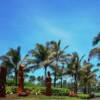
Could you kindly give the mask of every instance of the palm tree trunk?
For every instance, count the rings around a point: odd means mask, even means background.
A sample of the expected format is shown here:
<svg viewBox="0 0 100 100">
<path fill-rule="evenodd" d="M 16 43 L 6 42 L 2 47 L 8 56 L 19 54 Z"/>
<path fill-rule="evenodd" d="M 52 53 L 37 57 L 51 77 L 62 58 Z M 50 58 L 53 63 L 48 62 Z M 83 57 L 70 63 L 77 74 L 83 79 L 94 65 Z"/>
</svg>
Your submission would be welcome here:
<svg viewBox="0 0 100 100">
<path fill-rule="evenodd" d="M 62 74 L 61 76 L 61 89 L 62 87 L 63 81 L 62 78 Z"/>
<path fill-rule="evenodd" d="M 55 70 L 54 77 L 54 87 L 56 87 L 56 72 Z"/>
<path fill-rule="evenodd" d="M 45 79 L 47 76 L 47 66 L 44 66 L 45 70 Z"/>
<path fill-rule="evenodd" d="M 91 94 L 91 84 L 88 84 L 88 94 Z"/>
<path fill-rule="evenodd" d="M 16 83 L 18 83 L 17 76 L 17 68 L 15 68 L 15 86 L 19 85 Z"/>
<path fill-rule="evenodd" d="M 88 85 L 84 84 L 84 91 L 83 91 L 85 95 L 87 92 L 87 86 Z"/>
<path fill-rule="evenodd" d="M 76 95 L 77 93 L 77 83 L 78 85 L 77 79 L 77 75 L 75 75 L 74 79 L 75 77 L 75 90 L 74 88 Z"/>
<path fill-rule="evenodd" d="M 61 89 L 63 85 L 63 75 L 64 65 L 64 63 L 62 67 L 61 78 Z"/>
<path fill-rule="evenodd" d="M 56 66 L 54 74 L 54 87 L 56 87 L 56 83 L 57 77 L 57 72 L 56 74 L 57 69 L 56 69 L 58 65 L 58 59 L 56 62 Z"/>
</svg>

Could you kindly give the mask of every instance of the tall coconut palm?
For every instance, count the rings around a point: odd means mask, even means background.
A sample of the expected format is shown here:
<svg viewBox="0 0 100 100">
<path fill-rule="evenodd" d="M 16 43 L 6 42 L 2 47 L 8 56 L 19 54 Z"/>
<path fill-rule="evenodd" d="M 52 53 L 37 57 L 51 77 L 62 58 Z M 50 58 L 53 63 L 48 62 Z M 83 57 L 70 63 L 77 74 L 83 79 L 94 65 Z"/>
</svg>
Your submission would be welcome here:
<svg viewBox="0 0 100 100">
<path fill-rule="evenodd" d="M 55 71 L 56 71 L 56 82 L 59 79 L 61 80 L 61 87 L 62 87 L 62 77 L 63 77 L 62 68 L 59 65 L 56 67 L 56 65 L 54 63 L 50 65 L 50 68 L 52 70 L 52 73 L 51 73 L 52 76 L 55 77 Z M 58 67 L 59 66 L 59 67 Z M 54 84 L 55 85 L 55 84 Z M 54 86 L 55 87 L 55 86 Z"/>
<path fill-rule="evenodd" d="M 44 67 L 45 71 L 45 76 L 46 78 L 47 69 L 48 65 L 52 62 L 51 59 L 51 53 L 49 49 L 46 45 L 38 44 L 37 43 L 35 49 L 30 50 L 29 54 L 30 54 L 31 56 L 30 60 L 31 58 L 31 63 L 29 64 L 33 64 L 32 63 L 36 65 L 36 67 L 40 68 L 43 67 Z M 33 67 L 34 67 L 34 66 L 33 65 Z"/>
<path fill-rule="evenodd" d="M 69 47 L 67 46 L 65 46 L 64 49 L 61 50 L 61 41 L 59 40 L 58 42 L 54 41 L 50 41 L 49 43 L 50 49 L 53 54 L 54 64 L 55 62 L 55 67 L 54 80 L 54 87 L 56 87 L 56 83 L 57 75 L 57 71 L 58 67 L 57 69 L 59 62 L 59 61 L 63 54 L 65 49 Z"/>
<path fill-rule="evenodd" d="M 5 66 L 7 69 L 7 75 L 11 74 L 13 71 L 13 66 L 8 59 L 1 59 L 4 61 L 1 62 L 1 66 Z"/>
<path fill-rule="evenodd" d="M 92 85 L 96 82 L 96 72 L 99 70 L 97 69 L 92 70 L 93 65 L 90 63 L 85 61 L 83 64 L 83 68 L 82 66 L 80 73 L 81 71 L 80 77 L 80 81 L 82 85 L 83 83 L 84 89 L 83 93 L 84 91 L 85 95 L 87 93 L 91 93 L 91 89 Z"/>
<path fill-rule="evenodd" d="M 100 58 L 100 46 L 98 46 L 94 48 L 90 51 L 89 56 L 89 61 L 92 57 L 97 56 L 98 56 L 99 60 Z M 92 44 L 93 42 L 93 46 L 97 45 L 100 41 L 100 33 L 95 37 L 94 38 Z"/>
<path fill-rule="evenodd" d="M 83 56 L 80 58 L 77 52 L 74 52 L 71 56 L 71 60 L 67 67 L 66 73 L 70 75 L 74 78 L 74 89 L 75 93 L 77 93 L 78 85 L 79 75 L 81 66 L 81 62 L 84 56 Z"/>
<path fill-rule="evenodd" d="M 60 86 L 62 89 L 63 85 L 63 81 L 64 71 L 65 70 L 64 65 L 66 64 L 65 61 L 66 58 L 64 56 L 63 60 L 62 57 L 60 61 L 61 61 L 61 68 L 60 66 L 57 74 L 57 77 L 60 78 L 60 84 L 61 82 Z M 67 56 L 67 55 L 66 54 L 66 56 Z M 67 59 L 68 59 L 68 58 L 67 57 Z"/>
<path fill-rule="evenodd" d="M 61 89 L 63 85 L 63 78 L 64 66 L 62 66 L 60 75 L 61 83 Z"/>
<path fill-rule="evenodd" d="M 0 59 L 4 62 L 2 64 L 7 66 L 9 68 L 13 68 L 14 69 L 15 77 L 15 84 L 17 87 L 17 74 L 19 65 L 22 63 L 27 56 L 27 54 L 24 58 L 24 59 L 21 60 L 21 49 L 18 45 L 17 49 L 15 49 L 11 48 L 6 54 L 6 55 L 0 57 Z"/>
</svg>

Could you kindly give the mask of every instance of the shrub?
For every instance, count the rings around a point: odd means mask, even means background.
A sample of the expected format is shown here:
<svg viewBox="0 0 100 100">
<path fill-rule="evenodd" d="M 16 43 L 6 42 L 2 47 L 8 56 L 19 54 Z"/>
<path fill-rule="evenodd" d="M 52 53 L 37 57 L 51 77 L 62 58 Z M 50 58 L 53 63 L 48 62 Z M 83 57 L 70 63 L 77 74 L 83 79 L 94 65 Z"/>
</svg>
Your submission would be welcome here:
<svg viewBox="0 0 100 100">
<path fill-rule="evenodd" d="M 69 89 L 61 88 L 52 88 L 52 95 L 55 95 L 64 96 L 68 95 L 69 91 Z"/>
<path fill-rule="evenodd" d="M 78 97 L 82 99 L 89 99 L 90 98 L 89 94 L 85 94 L 82 93 L 78 94 Z"/>
<path fill-rule="evenodd" d="M 6 86 L 6 94 L 13 94 L 12 87 L 8 86 L 7 88 Z"/>
<path fill-rule="evenodd" d="M 31 92 L 33 95 L 40 95 L 41 93 L 41 89 L 39 88 L 33 88 Z"/>
<path fill-rule="evenodd" d="M 9 86 L 10 87 L 6 87 L 6 94 L 13 94 L 11 87 Z"/>
<path fill-rule="evenodd" d="M 68 95 L 69 91 L 69 89 L 61 88 L 52 88 L 51 92 L 52 90 L 52 95 L 57 96 L 64 96 Z M 45 95 L 45 89 L 47 88 L 43 87 L 34 87 L 31 92 L 33 95 L 38 95 L 42 94 Z"/>
<path fill-rule="evenodd" d="M 16 87 L 12 86 L 7 86 L 6 89 L 6 94 L 12 94 L 16 93 L 17 89 Z"/>
<path fill-rule="evenodd" d="M 24 87 L 25 91 L 27 91 L 32 94 L 35 95 L 41 95 L 41 94 L 45 95 L 45 92 L 46 88 L 44 87 L 39 87 L 35 86 L 37 87 L 33 86 L 34 87 L 30 86 L 25 86 L 25 89 Z M 69 91 L 69 89 L 61 88 L 52 88 L 51 92 L 52 90 L 52 95 L 57 96 L 64 96 L 68 95 Z M 6 89 L 6 93 L 9 94 L 13 94 L 17 92 L 17 87 L 11 86 L 7 86 Z"/>
</svg>

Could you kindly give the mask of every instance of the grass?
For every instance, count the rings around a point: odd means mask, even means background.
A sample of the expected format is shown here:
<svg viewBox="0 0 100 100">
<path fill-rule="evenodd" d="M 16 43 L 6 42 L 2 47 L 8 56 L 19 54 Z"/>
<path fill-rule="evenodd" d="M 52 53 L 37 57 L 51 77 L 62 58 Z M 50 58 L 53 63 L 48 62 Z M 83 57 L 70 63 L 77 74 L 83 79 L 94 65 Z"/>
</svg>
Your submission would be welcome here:
<svg viewBox="0 0 100 100">
<path fill-rule="evenodd" d="M 81 99 L 72 97 L 62 96 L 53 96 L 47 97 L 49 96 L 38 95 L 36 96 L 30 95 L 26 97 L 19 97 L 15 95 L 8 95 L 6 98 L 2 99 L 0 97 L 0 100 L 83 100 Z"/>
<path fill-rule="evenodd" d="M 72 97 L 59 96 L 53 96 L 49 97 L 45 96 L 33 96 L 29 97 L 22 97 L 14 100 L 83 100 L 81 99 L 80 99 Z"/>
</svg>

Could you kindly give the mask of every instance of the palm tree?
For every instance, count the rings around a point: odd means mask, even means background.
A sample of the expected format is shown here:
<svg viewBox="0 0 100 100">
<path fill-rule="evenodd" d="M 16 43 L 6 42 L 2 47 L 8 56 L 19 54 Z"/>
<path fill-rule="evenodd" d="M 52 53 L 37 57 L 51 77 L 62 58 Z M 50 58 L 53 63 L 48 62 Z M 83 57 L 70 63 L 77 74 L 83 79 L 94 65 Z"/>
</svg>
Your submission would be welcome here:
<svg viewBox="0 0 100 100">
<path fill-rule="evenodd" d="M 21 49 L 18 45 L 17 49 L 15 49 L 11 48 L 6 54 L 6 55 L 0 57 L 1 61 L 2 59 L 2 64 L 8 67 L 9 68 L 13 69 L 14 67 L 15 79 L 15 84 L 17 87 L 17 74 L 19 66 L 25 59 L 27 56 L 27 55 L 24 57 L 25 58 L 21 60 Z"/>
<path fill-rule="evenodd" d="M 100 47 L 98 46 L 94 48 L 90 51 L 89 56 L 89 61 L 92 57 L 97 56 L 98 56 L 99 60 L 100 58 Z M 94 36 L 93 42 L 93 46 L 97 45 L 100 41 L 100 32 L 95 38 Z"/>
<path fill-rule="evenodd" d="M 63 78 L 64 66 L 62 66 L 61 71 L 60 77 L 61 81 L 61 89 L 63 85 Z"/>
<path fill-rule="evenodd" d="M 93 66 L 91 63 L 85 61 L 83 64 L 83 67 L 81 69 L 80 74 L 81 72 L 80 77 L 81 75 L 80 79 L 81 85 L 82 83 L 84 87 L 84 91 L 82 91 L 86 94 L 87 93 L 91 93 L 91 89 L 92 85 L 96 82 L 96 71 L 97 73 L 98 69 L 91 70 Z"/>
<path fill-rule="evenodd" d="M 1 66 L 5 66 L 7 69 L 7 75 L 11 74 L 13 71 L 13 66 L 8 59 L 1 59 L 4 61 L 1 62 Z"/>
<path fill-rule="evenodd" d="M 62 87 L 63 72 L 62 72 L 62 68 L 61 69 L 59 65 L 56 68 L 56 65 L 54 63 L 50 65 L 50 68 L 52 71 L 51 75 L 53 75 L 55 77 L 55 71 L 56 71 L 56 81 L 59 79 L 61 80 L 61 87 Z M 54 83 L 54 88 L 56 83 Z M 59 66 L 59 67 L 58 67 Z M 55 79 L 55 78 L 54 78 Z M 55 81 L 54 82 L 55 82 Z"/>
<path fill-rule="evenodd" d="M 58 78 L 60 78 L 60 84 L 61 82 L 60 86 L 62 89 L 63 85 L 63 81 L 64 71 L 64 64 L 65 64 L 62 60 L 61 65 L 61 69 L 60 66 L 57 74 Z"/>
<path fill-rule="evenodd" d="M 84 56 L 83 56 L 80 58 L 77 52 L 75 52 L 71 55 L 71 59 L 69 60 L 71 60 L 68 65 L 67 67 L 66 74 L 67 74 L 71 75 L 74 79 L 74 89 L 75 93 L 77 93 L 78 85 L 79 77 L 81 65 L 81 62 Z"/>
<path fill-rule="evenodd" d="M 64 49 L 61 50 L 61 41 L 59 40 L 58 42 L 54 41 L 52 41 L 48 42 L 50 49 L 53 55 L 52 56 L 54 61 L 53 62 L 55 63 L 54 68 L 55 71 L 54 76 L 54 87 L 56 87 L 57 74 L 58 64 L 61 58 L 64 53 L 64 51 L 67 47 L 68 49 L 68 46 L 65 46 Z"/>
<path fill-rule="evenodd" d="M 36 45 L 35 49 L 33 49 L 29 51 L 29 55 L 31 55 L 30 61 L 31 62 L 29 63 L 34 65 L 30 68 L 37 68 L 35 69 L 39 68 L 44 67 L 45 71 L 45 76 L 46 78 L 47 69 L 48 65 L 52 62 L 51 57 L 51 53 L 48 47 L 44 45 L 40 44 L 36 44 Z M 35 65 L 37 66 L 34 66 Z"/>
</svg>

